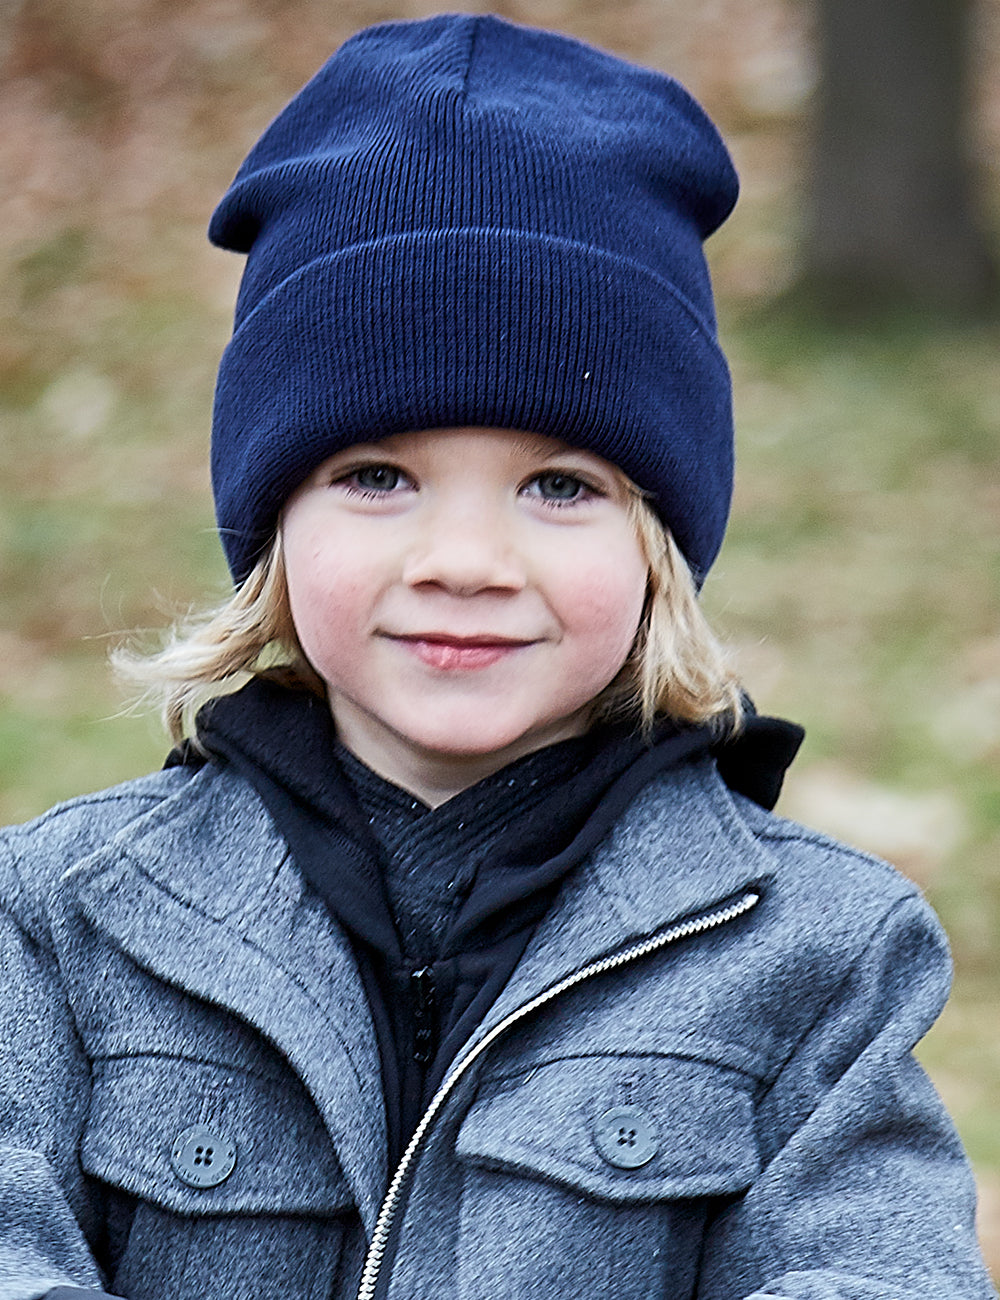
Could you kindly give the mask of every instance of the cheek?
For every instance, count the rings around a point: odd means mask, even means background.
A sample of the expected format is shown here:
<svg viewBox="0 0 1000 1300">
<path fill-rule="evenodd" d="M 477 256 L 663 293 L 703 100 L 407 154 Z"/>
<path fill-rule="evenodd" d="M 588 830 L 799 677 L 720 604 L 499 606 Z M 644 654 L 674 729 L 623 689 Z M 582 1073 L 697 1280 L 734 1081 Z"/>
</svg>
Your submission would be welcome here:
<svg viewBox="0 0 1000 1300">
<path fill-rule="evenodd" d="M 617 661 L 615 670 L 623 663 L 631 648 L 641 619 L 647 584 L 647 567 L 637 546 L 622 545 L 593 556 L 591 563 L 575 569 L 566 579 L 564 589 L 568 599 L 563 602 L 564 626 L 582 640 L 588 642 L 595 652 Z"/>
<path fill-rule="evenodd" d="M 289 530 L 284 537 L 284 555 L 290 612 L 299 642 L 306 656 L 324 678 L 328 679 L 333 666 L 352 657 L 351 645 L 358 628 L 364 625 L 365 581 L 357 563 L 350 560 L 340 548 L 332 547 L 300 530 Z"/>
<path fill-rule="evenodd" d="M 642 581 L 624 588 L 620 582 L 610 581 L 604 584 L 593 583 L 588 590 L 588 599 L 581 603 L 581 621 L 593 644 L 602 648 L 608 656 L 619 660 L 619 667 L 628 655 L 636 636 L 641 618 L 645 592 L 645 578 L 643 574 Z"/>
</svg>

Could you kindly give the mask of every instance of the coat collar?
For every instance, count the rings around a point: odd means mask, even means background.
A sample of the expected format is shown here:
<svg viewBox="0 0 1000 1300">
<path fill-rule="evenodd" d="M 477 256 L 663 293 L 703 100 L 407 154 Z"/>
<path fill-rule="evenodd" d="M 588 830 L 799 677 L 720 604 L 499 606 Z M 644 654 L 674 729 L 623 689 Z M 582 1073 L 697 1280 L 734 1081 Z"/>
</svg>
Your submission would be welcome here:
<svg viewBox="0 0 1000 1300">
<path fill-rule="evenodd" d="M 511 980 L 476 1033 L 476 1041 L 513 1010 L 580 968 L 669 928 L 682 919 L 703 913 L 751 886 L 762 886 L 773 870 L 773 860 L 743 823 L 711 760 L 704 760 L 666 771 L 636 799 L 609 837 L 567 882 L 556 905 L 542 921 Z"/>
<path fill-rule="evenodd" d="M 77 866 L 65 881 L 67 904 L 152 974 L 205 1001 L 224 1007 L 260 1031 L 290 1061 L 312 1096 L 327 1126 L 363 1219 L 370 1230 L 387 1183 L 385 1125 L 377 1044 L 349 942 L 314 894 L 305 886 L 258 799 L 242 780 L 209 765 L 192 777 L 190 783 Z M 538 929 L 519 967 L 474 1037 L 479 1038 L 511 1011 L 574 970 L 708 908 L 769 874 L 770 860 L 741 822 L 710 761 L 668 770 L 638 797 L 609 836 L 575 871 Z"/>
</svg>

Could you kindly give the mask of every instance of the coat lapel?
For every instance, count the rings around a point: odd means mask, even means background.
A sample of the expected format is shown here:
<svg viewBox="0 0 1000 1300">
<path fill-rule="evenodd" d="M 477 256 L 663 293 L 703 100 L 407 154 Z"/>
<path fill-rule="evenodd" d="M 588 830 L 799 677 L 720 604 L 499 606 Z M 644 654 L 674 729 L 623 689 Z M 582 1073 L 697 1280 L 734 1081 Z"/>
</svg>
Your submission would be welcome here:
<svg viewBox="0 0 1000 1300">
<path fill-rule="evenodd" d="M 379 1056 L 367 1004 L 349 942 L 291 864 L 284 845 L 256 797 L 243 784 L 208 766 L 179 795 L 165 801 L 66 877 L 64 911 L 60 931 L 69 966 L 97 932 L 159 980 L 233 1013 L 258 1031 L 289 1060 L 310 1093 L 328 1129 L 363 1220 L 370 1231 L 387 1182 L 385 1123 Z"/>
</svg>

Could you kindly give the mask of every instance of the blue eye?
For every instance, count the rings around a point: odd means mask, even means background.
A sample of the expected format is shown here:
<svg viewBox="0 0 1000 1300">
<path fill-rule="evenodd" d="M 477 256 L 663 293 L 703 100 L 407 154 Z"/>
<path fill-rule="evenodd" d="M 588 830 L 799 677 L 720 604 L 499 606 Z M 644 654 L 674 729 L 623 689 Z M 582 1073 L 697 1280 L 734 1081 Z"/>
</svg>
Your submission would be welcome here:
<svg viewBox="0 0 1000 1300">
<path fill-rule="evenodd" d="M 577 477 L 560 471 L 549 471 L 538 475 L 530 482 L 533 492 L 545 500 L 560 503 L 576 501 L 588 492 L 588 486 Z"/>
<path fill-rule="evenodd" d="M 362 501 L 374 502 L 387 501 L 389 497 L 396 497 L 409 492 L 415 488 L 414 480 L 402 469 L 392 463 L 372 461 L 358 465 L 354 468 L 342 470 L 332 481 L 331 486 L 339 489 L 349 497 Z"/>
<path fill-rule="evenodd" d="M 358 488 L 364 491 L 373 492 L 390 492 L 397 488 L 404 479 L 402 472 L 397 468 L 388 464 L 371 464 L 355 470 L 351 476 Z"/>
</svg>

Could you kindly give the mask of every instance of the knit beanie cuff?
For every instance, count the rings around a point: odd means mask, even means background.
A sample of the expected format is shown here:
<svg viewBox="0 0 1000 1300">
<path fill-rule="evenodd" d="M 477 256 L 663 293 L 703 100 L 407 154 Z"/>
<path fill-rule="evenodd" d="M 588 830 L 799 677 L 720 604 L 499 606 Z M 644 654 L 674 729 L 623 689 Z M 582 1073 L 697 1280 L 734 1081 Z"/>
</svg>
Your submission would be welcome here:
<svg viewBox="0 0 1000 1300">
<path fill-rule="evenodd" d="M 486 426 L 530 431 L 568 440 L 613 462 L 643 487 L 658 486 L 650 504 L 672 525 L 678 544 L 698 578 L 708 570 L 721 544 L 728 513 L 732 476 L 732 419 L 728 371 L 709 322 L 674 285 L 637 261 L 571 240 L 511 228 L 450 228 L 387 236 L 311 260 L 278 284 L 241 322 L 222 358 L 216 394 L 213 448 L 213 478 L 220 530 L 235 579 L 243 581 L 274 532 L 281 507 L 306 473 L 339 449 L 399 432 L 445 427 Z"/>
</svg>

